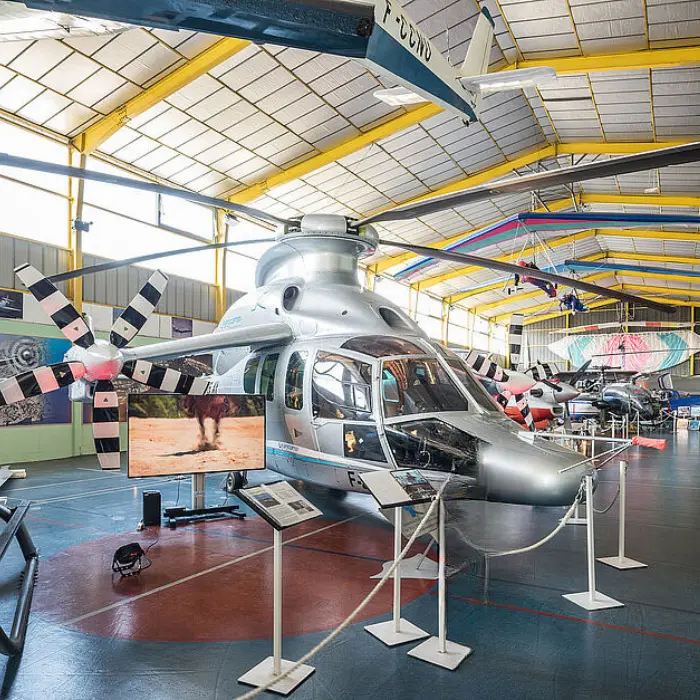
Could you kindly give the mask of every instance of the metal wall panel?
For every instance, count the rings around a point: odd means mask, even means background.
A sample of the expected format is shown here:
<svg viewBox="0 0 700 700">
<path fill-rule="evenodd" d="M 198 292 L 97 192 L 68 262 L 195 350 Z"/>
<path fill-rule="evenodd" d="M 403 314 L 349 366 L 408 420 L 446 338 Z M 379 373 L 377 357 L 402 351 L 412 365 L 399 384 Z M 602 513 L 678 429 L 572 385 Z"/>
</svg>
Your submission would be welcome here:
<svg viewBox="0 0 700 700">
<path fill-rule="evenodd" d="M 48 276 L 65 271 L 69 268 L 70 254 L 68 250 L 51 245 L 8 236 L 0 236 L 0 288 L 24 290 L 25 288 L 14 273 L 14 268 L 28 262 Z M 62 283 L 57 286 L 65 293 L 67 284 Z"/>
<path fill-rule="evenodd" d="M 197 281 L 170 275 L 167 288 L 157 308 L 158 313 L 215 322 L 216 290 L 215 286 Z M 124 308 L 151 276 L 153 271 L 134 266 L 127 267 L 84 277 L 83 291 L 84 301 Z M 107 260 L 91 255 L 84 255 L 83 260 L 85 266 L 100 264 Z"/>
</svg>

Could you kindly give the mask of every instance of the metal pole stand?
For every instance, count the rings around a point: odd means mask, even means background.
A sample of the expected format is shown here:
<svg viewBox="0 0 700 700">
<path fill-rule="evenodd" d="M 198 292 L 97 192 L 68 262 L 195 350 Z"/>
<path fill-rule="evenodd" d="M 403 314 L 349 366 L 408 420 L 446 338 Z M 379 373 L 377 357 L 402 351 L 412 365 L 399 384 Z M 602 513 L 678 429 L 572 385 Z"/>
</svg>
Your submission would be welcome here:
<svg viewBox="0 0 700 700">
<path fill-rule="evenodd" d="M 580 593 L 562 595 L 563 597 L 587 610 L 596 610 L 624 606 L 624 604 L 612 598 L 601 593 L 596 590 L 595 571 L 594 529 L 593 494 L 593 475 L 586 475 L 586 513 L 588 522 L 587 527 L 587 553 L 588 575 L 588 590 Z"/>
<path fill-rule="evenodd" d="M 238 679 L 238 682 L 257 687 L 265 685 L 295 664 L 281 658 L 282 636 L 282 531 L 275 529 L 273 553 L 274 558 L 273 577 L 273 602 L 274 606 L 273 641 L 273 655 L 268 657 Z M 306 665 L 302 665 L 295 671 L 268 689 L 272 692 L 287 695 L 313 673 L 316 668 Z"/>
<path fill-rule="evenodd" d="M 193 473 L 191 479 L 192 501 L 192 509 L 201 509 L 205 507 L 205 493 L 206 475 L 203 473 Z"/>
<path fill-rule="evenodd" d="M 472 653 L 472 649 L 446 639 L 446 581 L 445 576 L 446 554 L 445 529 L 445 512 L 443 498 L 438 495 L 439 541 L 438 594 L 438 621 L 439 629 L 437 638 L 434 635 L 407 653 L 410 656 L 450 670 L 455 670 L 468 655 Z"/>
<path fill-rule="evenodd" d="M 644 568 L 648 565 L 629 558 L 625 556 L 625 530 L 626 508 L 626 480 L 628 465 L 627 461 L 621 460 L 619 467 L 620 472 L 619 479 L 619 522 L 618 545 L 618 555 L 613 557 L 597 558 L 600 562 L 618 569 L 627 569 Z"/>
<path fill-rule="evenodd" d="M 575 507 L 574 512 L 571 518 L 567 521 L 566 525 L 587 525 L 587 521 L 586 517 L 581 517 L 580 512 L 580 505 L 577 503 Z M 594 438 L 591 442 L 591 460 L 595 460 L 595 447 L 596 443 Z M 595 426 L 592 429 L 592 437 L 595 438 Z"/>
<path fill-rule="evenodd" d="M 401 564 L 398 565 L 393 574 L 393 616 L 392 620 L 366 626 L 364 629 L 388 646 L 394 646 L 413 641 L 429 636 L 429 634 L 415 625 L 401 617 Z M 402 520 L 401 507 L 395 507 L 394 512 L 394 563 L 398 560 L 402 550 Z"/>
</svg>

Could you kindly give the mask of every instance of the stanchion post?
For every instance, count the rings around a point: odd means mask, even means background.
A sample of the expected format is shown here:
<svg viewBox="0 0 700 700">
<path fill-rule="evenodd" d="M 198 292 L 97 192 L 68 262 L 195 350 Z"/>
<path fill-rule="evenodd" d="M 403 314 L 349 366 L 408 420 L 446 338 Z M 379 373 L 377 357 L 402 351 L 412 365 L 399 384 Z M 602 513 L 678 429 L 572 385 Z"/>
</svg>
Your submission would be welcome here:
<svg viewBox="0 0 700 700">
<path fill-rule="evenodd" d="M 393 576 L 393 616 L 391 621 L 373 624 L 365 627 L 367 631 L 388 646 L 393 646 L 422 639 L 429 636 L 427 632 L 406 620 L 401 618 L 401 564 L 395 570 Z M 394 510 L 394 562 L 399 559 L 402 549 L 402 508 L 397 506 Z"/>
<path fill-rule="evenodd" d="M 471 648 L 446 640 L 446 578 L 445 574 L 446 560 L 445 511 L 443 499 L 441 493 L 438 497 L 438 527 L 439 549 L 438 574 L 438 637 L 431 637 L 410 651 L 407 655 L 450 670 L 455 670 L 468 655 L 472 652 Z"/>
<path fill-rule="evenodd" d="M 439 535 L 438 588 L 438 626 L 439 648 L 440 653 L 447 653 L 446 626 L 446 590 L 445 567 L 446 563 L 445 540 L 445 512 L 443 499 L 440 497 L 438 505 Z"/>
<path fill-rule="evenodd" d="M 294 662 L 282 659 L 282 531 L 275 528 L 273 542 L 273 655 L 267 658 L 237 680 L 241 683 L 258 687 L 265 685 L 294 665 Z M 284 695 L 288 695 L 309 676 L 314 672 L 315 668 L 308 665 L 301 665 L 298 669 L 270 687 L 269 691 Z"/>
<path fill-rule="evenodd" d="M 626 523 L 626 481 L 628 464 L 625 460 L 621 460 L 619 467 L 619 519 L 618 542 L 618 556 L 599 558 L 598 561 L 605 564 L 621 570 L 628 569 L 644 568 L 648 566 L 643 563 L 629 558 L 625 556 Z"/>
<path fill-rule="evenodd" d="M 282 619 L 282 531 L 275 529 L 273 543 L 273 674 L 277 677 L 281 672 Z"/>
<path fill-rule="evenodd" d="M 594 534 L 593 489 L 593 474 L 588 474 L 585 478 L 586 500 L 587 538 L 587 556 L 588 590 L 580 593 L 562 595 L 563 597 L 587 610 L 595 610 L 616 607 L 622 607 L 624 604 L 596 590 L 595 567 Z"/>
</svg>

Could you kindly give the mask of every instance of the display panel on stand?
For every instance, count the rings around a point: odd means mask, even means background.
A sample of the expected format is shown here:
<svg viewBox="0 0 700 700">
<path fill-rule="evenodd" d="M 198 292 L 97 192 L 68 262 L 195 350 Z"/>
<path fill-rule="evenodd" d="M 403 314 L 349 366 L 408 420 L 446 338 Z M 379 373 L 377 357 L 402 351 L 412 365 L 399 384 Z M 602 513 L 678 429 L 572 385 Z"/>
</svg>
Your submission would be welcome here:
<svg viewBox="0 0 700 700">
<path fill-rule="evenodd" d="M 223 395 L 185 396 L 177 394 L 130 394 L 128 408 L 128 477 L 146 477 L 213 472 L 245 471 L 265 468 L 265 401 L 262 395 Z"/>
</svg>

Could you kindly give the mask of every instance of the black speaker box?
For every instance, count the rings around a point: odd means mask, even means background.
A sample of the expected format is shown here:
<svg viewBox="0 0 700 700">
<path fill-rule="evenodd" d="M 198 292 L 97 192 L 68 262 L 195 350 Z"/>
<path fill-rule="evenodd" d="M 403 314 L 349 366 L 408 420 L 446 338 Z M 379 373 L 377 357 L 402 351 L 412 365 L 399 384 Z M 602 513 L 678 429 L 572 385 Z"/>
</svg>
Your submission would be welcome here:
<svg viewBox="0 0 700 700">
<path fill-rule="evenodd" d="M 161 493 L 158 491 L 143 491 L 143 522 L 144 526 L 157 526 L 161 524 Z"/>
</svg>

